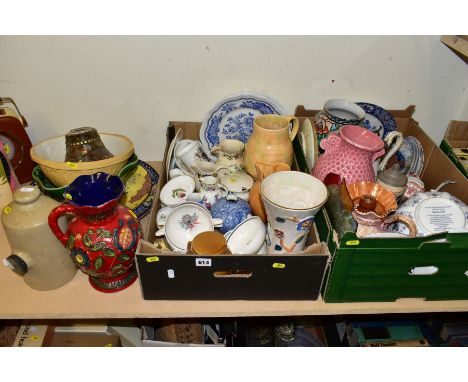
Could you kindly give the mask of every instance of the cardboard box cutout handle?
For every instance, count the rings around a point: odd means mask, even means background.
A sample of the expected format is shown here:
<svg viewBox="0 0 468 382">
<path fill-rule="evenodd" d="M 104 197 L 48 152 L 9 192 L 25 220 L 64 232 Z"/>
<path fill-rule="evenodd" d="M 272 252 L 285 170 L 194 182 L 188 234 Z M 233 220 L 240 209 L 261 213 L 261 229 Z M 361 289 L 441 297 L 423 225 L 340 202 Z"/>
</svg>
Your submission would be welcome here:
<svg viewBox="0 0 468 382">
<path fill-rule="evenodd" d="M 216 278 L 243 278 L 241 279 L 249 278 L 252 276 L 252 272 L 247 270 L 229 270 L 225 271 L 217 271 L 212 274 Z"/>
<path fill-rule="evenodd" d="M 412 276 L 427 275 L 433 275 L 437 273 L 438 273 L 439 270 L 438 267 L 432 266 L 424 266 L 420 267 L 414 267 L 409 270 L 408 274 Z"/>
</svg>

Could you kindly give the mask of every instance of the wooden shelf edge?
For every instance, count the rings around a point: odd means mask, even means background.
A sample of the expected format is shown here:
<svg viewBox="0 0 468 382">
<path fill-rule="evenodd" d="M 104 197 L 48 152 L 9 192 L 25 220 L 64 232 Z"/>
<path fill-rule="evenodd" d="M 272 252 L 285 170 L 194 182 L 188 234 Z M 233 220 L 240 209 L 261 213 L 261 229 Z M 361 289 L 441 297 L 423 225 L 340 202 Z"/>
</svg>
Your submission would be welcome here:
<svg viewBox="0 0 468 382">
<path fill-rule="evenodd" d="M 441 37 L 441 42 L 448 46 L 452 50 L 458 55 L 468 64 L 468 36 L 461 36 L 447 35 Z"/>
</svg>

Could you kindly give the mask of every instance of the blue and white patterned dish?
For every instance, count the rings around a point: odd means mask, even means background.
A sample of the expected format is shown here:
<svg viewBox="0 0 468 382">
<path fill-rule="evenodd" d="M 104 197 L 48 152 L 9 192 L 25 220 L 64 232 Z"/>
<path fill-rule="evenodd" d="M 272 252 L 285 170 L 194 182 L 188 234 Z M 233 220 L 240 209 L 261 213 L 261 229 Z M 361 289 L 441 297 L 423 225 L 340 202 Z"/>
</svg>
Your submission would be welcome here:
<svg viewBox="0 0 468 382">
<path fill-rule="evenodd" d="M 408 136 L 406 139 L 409 143 L 412 148 L 414 154 L 414 158 L 413 163 L 408 173 L 419 177 L 421 174 L 424 162 L 424 153 L 423 148 L 420 142 L 416 138 L 412 136 Z"/>
<path fill-rule="evenodd" d="M 360 106 L 366 113 L 364 121 L 364 127 L 377 134 L 380 138 L 384 139 L 388 133 L 396 130 L 396 123 L 392 115 L 387 111 L 379 106 L 373 104 L 361 102 L 355 103 Z"/>
<path fill-rule="evenodd" d="M 246 143 L 252 133 L 254 117 L 260 114 L 276 114 L 283 115 L 287 114 L 284 108 L 271 98 L 261 93 L 255 92 L 245 92 L 228 97 L 224 99 L 212 108 L 207 114 L 202 123 L 200 131 L 200 139 L 205 153 L 211 160 L 216 160 L 216 157 L 211 153 L 211 149 L 225 139 L 236 139 Z"/>
<path fill-rule="evenodd" d="M 413 175 L 419 177 L 422 173 L 424 161 L 424 153 L 423 148 L 420 142 L 414 137 L 408 135 L 404 140 L 402 145 L 395 155 L 398 162 L 400 166 L 400 171 L 405 174 L 409 175 Z"/>
</svg>

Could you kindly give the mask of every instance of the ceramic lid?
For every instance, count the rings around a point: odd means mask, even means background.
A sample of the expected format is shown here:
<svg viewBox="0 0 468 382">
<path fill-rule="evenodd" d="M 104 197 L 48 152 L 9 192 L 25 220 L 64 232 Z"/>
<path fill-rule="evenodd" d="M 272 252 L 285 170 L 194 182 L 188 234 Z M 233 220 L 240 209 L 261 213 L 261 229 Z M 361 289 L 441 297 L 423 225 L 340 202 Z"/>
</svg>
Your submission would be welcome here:
<svg viewBox="0 0 468 382">
<path fill-rule="evenodd" d="M 253 178 L 245 172 L 236 172 L 234 173 L 229 173 L 225 175 L 220 174 L 219 178 L 221 184 L 225 185 L 230 192 L 245 192 L 250 190 L 254 182 Z"/>
<path fill-rule="evenodd" d="M 399 164 L 395 164 L 391 167 L 383 171 L 379 171 L 378 178 L 382 183 L 392 186 L 397 187 L 402 187 L 406 186 L 408 179 L 404 174 L 400 172 L 400 168 Z"/>
</svg>

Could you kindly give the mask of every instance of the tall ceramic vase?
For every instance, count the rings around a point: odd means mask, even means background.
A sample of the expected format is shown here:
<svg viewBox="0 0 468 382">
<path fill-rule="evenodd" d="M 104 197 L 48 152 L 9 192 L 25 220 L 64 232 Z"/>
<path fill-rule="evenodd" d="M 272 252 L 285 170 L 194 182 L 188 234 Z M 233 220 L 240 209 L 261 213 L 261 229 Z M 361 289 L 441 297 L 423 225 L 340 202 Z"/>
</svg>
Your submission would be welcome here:
<svg viewBox="0 0 468 382">
<path fill-rule="evenodd" d="M 252 177 L 257 178 L 257 172 L 255 166 L 256 161 L 262 161 L 271 164 L 280 163 L 284 163 L 291 166 L 293 161 L 293 149 L 292 142 L 296 135 L 299 127 L 298 118 L 290 116 L 270 115 L 257 115 L 254 120 L 253 132 L 246 145 L 244 156 L 244 163 L 246 170 Z M 293 127 L 290 128 L 291 122 Z"/>
<path fill-rule="evenodd" d="M 137 273 L 134 262 L 135 251 L 142 232 L 140 224 L 136 216 L 119 202 L 124 190 L 124 185 L 118 176 L 114 176 L 104 173 L 78 176 L 66 189 L 65 193 L 68 203 L 59 206 L 52 210 L 49 216 L 49 225 L 53 232 L 63 245 L 68 248 L 73 260 L 82 271 L 89 276 L 89 281 L 94 288 L 102 292 L 114 292 L 127 288 L 137 279 Z M 70 222 L 66 233 L 62 232 L 58 224 L 58 219 L 69 212 L 74 216 Z"/>
<path fill-rule="evenodd" d="M 268 222 L 267 238 L 268 254 L 296 253 L 304 250 L 307 237 L 317 212 L 322 208 L 328 197 L 327 187 L 318 179 L 308 174 L 294 171 L 281 171 L 272 174 L 264 179 L 261 185 L 261 197 L 265 206 Z"/>
</svg>

